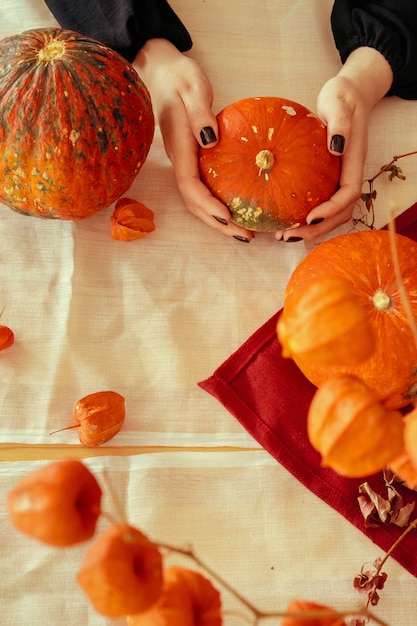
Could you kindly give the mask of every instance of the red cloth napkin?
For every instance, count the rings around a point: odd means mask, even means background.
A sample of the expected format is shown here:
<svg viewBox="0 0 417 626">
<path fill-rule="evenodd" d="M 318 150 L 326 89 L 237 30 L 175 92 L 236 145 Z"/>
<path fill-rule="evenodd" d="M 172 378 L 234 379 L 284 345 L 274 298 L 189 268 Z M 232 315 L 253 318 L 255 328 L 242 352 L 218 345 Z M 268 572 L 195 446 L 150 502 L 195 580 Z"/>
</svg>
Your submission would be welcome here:
<svg viewBox="0 0 417 626">
<path fill-rule="evenodd" d="M 357 500 L 359 485 L 366 480 L 374 490 L 385 498 L 387 494 L 382 474 L 358 480 L 343 478 L 331 469 L 321 467 L 320 456 L 309 443 L 306 427 L 306 416 L 315 388 L 304 376 L 291 359 L 283 359 L 276 333 L 279 311 L 261 327 L 207 379 L 197 384 L 219 400 L 253 437 L 256 441 L 311 491 L 331 506 L 385 551 L 389 549 L 403 530 L 394 525 L 381 525 L 376 528 L 366 528 Z M 393 557 L 411 573 L 417 577 L 417 532 L 413 530 L 394 551 Z M 417 203 L 396 219 L 396 231 L 417 240 Z M 417 514 L 417 493 L 401 487 L 397 487 L 406 502 L 416 501 L 415 511 Z"/>
</svg>

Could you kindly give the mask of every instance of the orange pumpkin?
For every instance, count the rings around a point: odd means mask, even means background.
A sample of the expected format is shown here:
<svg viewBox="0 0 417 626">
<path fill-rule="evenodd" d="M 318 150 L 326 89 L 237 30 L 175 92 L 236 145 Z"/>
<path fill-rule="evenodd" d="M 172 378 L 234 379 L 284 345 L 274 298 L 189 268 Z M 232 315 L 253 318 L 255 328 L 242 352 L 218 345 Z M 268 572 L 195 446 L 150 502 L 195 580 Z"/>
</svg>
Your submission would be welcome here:
<svg viewBox="0 0 417 626">
<path fill-rule="evenodd" d="M 206 577 L 195 571 L 179 567 L 169 567 L 164 569 L 163 576 L 163 589 L 160 598 L 148 611 L 137 615 L 131 615 L 127 617 L 127 626 L 221 626 L 223 622 L 221 614 L 221 603 L 220 594 Z"/>
<path fill-rule="evenodd" d="M 150 541 L 144 534 L 137 529 L 124 523 L 120 523 L 112 526 L 102 533 L 88 549 L 82 567 L 77 575 L 77 580 L 97 612 L 109 617 L 120 617 L 145 611 L 159 598 L 162 590 L 162 558 L 157 546 Z"/>
<path fill-rule="evenodd" d="M 59 547 L 65 547 L 88 540 L 94 535 L 97 520 L 100 514 L 101 488 L 92 473 L 80 461 L 71 459 L 50 463 L 32 472 L 21 479 L 8 494 L 8 512 L 13 525 L 20 531 L 45 543 Z"/>
<path fill-rule="evenodd" d="M 333 469 L 341 475 L 354 478 L 368 476 L 383 469 L 400 454 L 403 448 L 403 436 L 404 430 L 403 417 L 400 411 L 386 409 L 379 400 L 375 393 L 366 386 L 364 382 L 350 375 L 342 375 L 337 378 L 327 380 L 316 392 L 309 407 L 307 423 L 308 436 L 312 446 L 322 455 L 322 464 Z"/>
<path fill-rule="evenodd" d="M 359 301 L 351 283 L 338 276 L 325 276 L 311 281 L 304 289 L 295 291 L 286 300 L 284 309 L 277 323 L 277 333 L 281 344 L 284 357 L 300 357 L 304 360 L 319 364 L 354 365 L 363 361 L 371 355 L 376 345 L 366 310 Z"/>
<path fill-rule="evenodd" d="M 303 617 L 285 617 L 282 619 L 281 626 L 345 626 L 345 621 L 341 618 L 329 616 L 325 616 L 324 613 L 334 610 L 327 606 L 308 601 L 298 600 L 298 599 L 290 602 L 287 608 L 287 612 L 301 613 L 314 612 L 324 612 L 322 617 L 313 617 L 309 618 Z"/>
<path fill-rule="evenodd" d="M 100 391 L 88 395 L 79 400 L 74 407 L 72 414 L 73 421 L 78 429 L 79 438 L 81 443 L 87 446 L 98 446 L 108 441 L 118 433 L 122 427 L 125 419 L 125 401 L 123 396 L 113 391 Z"/>
<path fill-rule="evenodd" d="M 327 379 L 343 373 L 351 373 L 364 381 L 389 407 L 398 408 L 408 405 L 417 394 L 417 349 L 399 291 L 390 246 L 390 232 L 370 230 L 362 232 L 336 236 L 313 249 L 292 273 L 288 283 L 284 300 L 284 311 L 287 301 L 306 290 L 312 281 L 321 280 L 329 275 L 337 276 L 349 281 L 353 287 L 359 303 L 365 308 L 375 340 L 375 349 L 370 357 L 360 364 L 348 366 L 338 365 L 322 365 L 300 355 L 293 355 L 294 360 L 302 372 L 314 385 L 319 386 Z M 414 316 L 417 320 L 417 244 L 407 237 L 395 234 L 401 272 Z M 359 334 L 356 341 L 362 340 Z"/>
<path fill-rule="evenodd" d="M 155 230 L 154 217 L 153 211 L 140 202 L 126 198 L 121 198 L 116 204 L 111 219 L 111 234 L 114 239 L 122 241 L 131 241 L 139 239 Z"/>
<path fill-rule="evenodd" d="M 229 208 L 234 223 L 254 231 L 272 231 L 292 226 L 297 223 L 304 224 L 307 215 L 314 207 L 330 198 L 337 188 L 340 174 L 340 159 L 328 152 L 325 126 L 313 113 L 303 106 L 291 100 L 274 97 L 256 97 L 240 100 L 228 106 L 218 114 L 219 140 L 215 147 L 200 149 L 199 164 L 201 178 L 210 191 Z"/>
<path fill-rule="evenodd" d="M 101 44 L 76 33 L 55 28 L 39 28 L 3 39 L 0 43 L 0 194 L 0 201 L 18 212 L 39 217 L 75 220 L 82 219 L 110 205 L 128 189 L 146 158 L 153 138 L 154 121 L 149 92 L 131 65 L 118 54 Z"/>
</svg>

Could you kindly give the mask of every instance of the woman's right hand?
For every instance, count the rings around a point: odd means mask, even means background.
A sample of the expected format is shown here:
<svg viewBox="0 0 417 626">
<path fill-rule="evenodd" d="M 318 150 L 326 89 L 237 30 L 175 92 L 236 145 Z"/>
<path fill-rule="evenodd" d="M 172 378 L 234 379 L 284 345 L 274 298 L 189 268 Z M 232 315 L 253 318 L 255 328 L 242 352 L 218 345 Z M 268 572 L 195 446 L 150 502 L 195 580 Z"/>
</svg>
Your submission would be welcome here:
<svg viewBox="0 0 417 626">
<path fill-rule="evenodd" d="M 178 188 L 187 210 L 207 224 L 226 235 L 234 237 L 241 241 L 250 242 L 255 234 L 232 223 L 227 207 L 213 196 L 200 179 L 198 163 L 199 150 L 214 146 L 217 142 L 217 120 L 211 108 L 213 97 L 212 89 L 209 79 L 196 61 L 180 52 L 169 41 L 162 39 L 151 39 L 138 53 L 133 64 L 150 92 L 157 122 L 160 128 L 168 158 L 172 162 Z"/>
</svg>

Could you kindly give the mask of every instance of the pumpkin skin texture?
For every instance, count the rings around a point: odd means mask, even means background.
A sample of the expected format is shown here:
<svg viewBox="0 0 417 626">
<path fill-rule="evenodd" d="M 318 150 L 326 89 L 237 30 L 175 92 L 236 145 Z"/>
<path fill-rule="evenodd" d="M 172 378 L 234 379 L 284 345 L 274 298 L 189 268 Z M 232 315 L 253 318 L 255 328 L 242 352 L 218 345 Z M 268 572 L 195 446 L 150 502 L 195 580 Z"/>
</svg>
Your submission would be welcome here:
<svg viewBox="0 0 417 626">
<path fill-rule="evenodd" d="M 100 43 L 70 31 L 53 28 L 32 29 L 0 41 L 0 201 L 15 211 L 32 216 L 70 220 L 83 219 L 110 205 L 128 189 L 145 160 L 152 142 L 154 130 L 154 120 L 149 93 L 133 67 L 119 55 Z"/>
<path fill-rule="evenodd" d="M 293 101 L 275 97 L 258 97 L 240 100 L 228 106 L 218 114 L 219 140 L 215 147 L 200 149 L 199 158 L 200 177 L 211 193 L 228 207 L 234 223 L 253 231 L 274 231 L 305 223 L 306 217 L 314 207 L 330 198 L 337 188 L 340 175 L 340 158 L 330 154 L 327 148 L 325 127 L 316 115 L 303 106 Z"/>
<path fill-rule="evenodd" d="M 283 304 L 297 292 L 301 294 L 311 281 L 332 275 L 341 277 L 351 282 L 360 303 L 366 310 L 375 340 L 375 348 L 371 356 L 359 364 L 350 366 L 317 364 L 299 355 L 293 355 L 294 360 L 307 379 L 318 387 L 329 378 L 345 373 L 349 373 L 364 381 L 389 408 L 400 408 L 409 404 L 417 394 L 417 349 L 397 285 L 390 245 L 390 235 L 388 231 L 369 230 L 362 232 L 340 235 L 322 243 L 311 251 L 295 269 L 288 282 Z M 396 233 L 395 237 L 402 277 L 414 317 L 417 318 L 417 243 L 406 237 Z"/>
</svg>

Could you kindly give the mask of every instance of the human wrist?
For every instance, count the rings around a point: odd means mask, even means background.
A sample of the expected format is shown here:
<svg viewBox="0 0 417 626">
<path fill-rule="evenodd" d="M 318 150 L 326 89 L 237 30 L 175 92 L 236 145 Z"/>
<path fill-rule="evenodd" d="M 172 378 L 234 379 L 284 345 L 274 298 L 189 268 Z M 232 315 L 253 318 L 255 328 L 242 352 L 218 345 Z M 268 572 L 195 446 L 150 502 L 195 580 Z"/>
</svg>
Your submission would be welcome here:
<svg viewBox="0 0 417 626">
<path fill-rule="evenodd" d="M 369 47 L 359 47 L 352 52 L 339 72 L 339 76 L 351 82 L 361 96 L 368 109 L 371 110 L 379 100 L 383 98 L 389 90 L 392 84 L 393 78 L 392 68 L 384 56 L 376 49 Z"/>
</svg>

